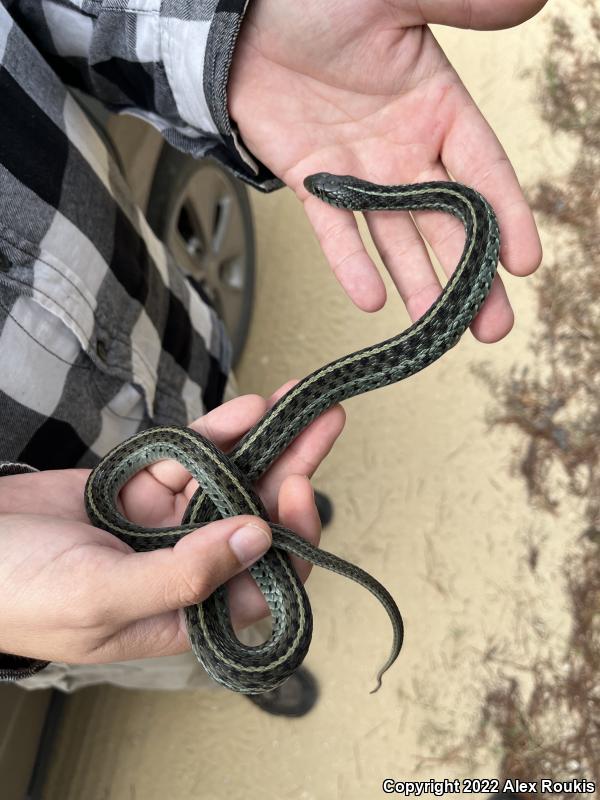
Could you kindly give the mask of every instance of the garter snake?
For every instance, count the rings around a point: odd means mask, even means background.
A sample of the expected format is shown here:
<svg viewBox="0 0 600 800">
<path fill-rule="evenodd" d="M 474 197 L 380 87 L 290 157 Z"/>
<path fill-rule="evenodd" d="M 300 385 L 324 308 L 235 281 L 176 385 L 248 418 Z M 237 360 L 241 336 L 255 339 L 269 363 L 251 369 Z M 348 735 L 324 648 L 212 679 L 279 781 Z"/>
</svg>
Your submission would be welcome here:
<svg viewBox="0 0 600 800">
<path fill-rule="evenodd" d="M 142 431 L 115 447 L 90 474 L 85 491 L 86 510 L 92 523 L 112 533 L 138 551 L 171 546 L 190 531 L 220 517 L 250 513 L 268 519 L 267 513 L 252 485 L 300 432 L 329 407 L 353 396 L 402 380 L 432 363 L 455 344 L 477 314 L 491 287 L 498 260 L 499 234 L 494 212 L 484 198 L 472 189 L 455 183 L 437 182 L 386 187 L 351 177 L 320 173 L 305 179 L 306 190 L 333 206 L 354 211 L 402 210 L 406 211 L 437 210 L 454 215 L 462 222 L 466 233 L 465 245 L 458 265 L 440 297 L 418 321 L 397 336 L 335 360 L 304 378 L 286 393 L 225 456 L 213 443 L 187 427 L 163 426 Z M 392 651 L 378 673 L 376 690 L 381 684 L 381 676 L 393 664 L 402 646 L 404 622 L 388 590 L 362 569 L 312 545 L 280 525 L 272 524 L 273 544 L 270 550 L 249 569 L 268 604 L 272 617 L 272 634 L 264 644 L 252 647 L 240 643 L 232 628 L 223 586 L 203 602 L 184 609 L 192 649 L 209 674 L 218 682 L 235 691 L 251 694 L 267 691 L 283 683 L 302 662 L 311 640 L 312 612 L 303 587 L 289 561 L 289 552 L 354 580 L 370 591 L 383 604 L 393 625 Z M 141 528 L 118 513 L 116 499 L 121 488 L 136 473 L 153 462 L 172 457 L 185 466 L 199 484 L 180 525 L 164 528 Z"/>
</svg>

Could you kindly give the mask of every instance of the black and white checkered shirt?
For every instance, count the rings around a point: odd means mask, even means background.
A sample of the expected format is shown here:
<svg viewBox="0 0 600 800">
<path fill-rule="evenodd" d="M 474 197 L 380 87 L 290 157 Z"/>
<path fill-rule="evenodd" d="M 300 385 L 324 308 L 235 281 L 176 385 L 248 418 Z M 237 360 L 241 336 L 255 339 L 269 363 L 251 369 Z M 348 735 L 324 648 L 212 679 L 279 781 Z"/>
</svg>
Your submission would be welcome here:
<svg viewBox="0 0 600 800">
<path fill-rule="evenodd" d="M 228 116 L 226 90 L 231 58 L 247 0 L 25 0 L 0 0 L 0 462 L 0 476 L 17 461 L 39 469 L 94 466 L 103 454 L 136 431 L 157 424 L 185 424 L 220 403 L 229 366 L 229 344 L 221 323 L 181 273 L 132 201 L 120 172 L 68 86 L 90 93 L 114 111 L 133 113 L 154 125 L 171 144 L 197 157 L 211 155 L 252 185 L 269 190 L 280 183 L 244 149 Z M 0 656 L 0 679 L 24 677 L 43 665 Z"/>
</svg>

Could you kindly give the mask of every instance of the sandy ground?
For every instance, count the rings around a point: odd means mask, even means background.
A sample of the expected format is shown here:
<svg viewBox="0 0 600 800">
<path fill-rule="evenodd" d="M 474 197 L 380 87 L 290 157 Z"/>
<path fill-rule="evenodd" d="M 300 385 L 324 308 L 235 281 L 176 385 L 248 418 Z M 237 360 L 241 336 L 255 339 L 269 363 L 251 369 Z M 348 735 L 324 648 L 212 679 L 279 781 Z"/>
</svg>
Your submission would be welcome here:
<svg viewBox="0 0 600 800">
<path fill-rule="evenodd" d="M 469 765 L 457 745 L 478 723 L 490 647 L 510 660 L 527 660 L 553 623 L 558 638 L 565 627 L 564 600 L 558 588 L 560 555 L 563 544 L 578 533 L 564 516 L 555 521 L 531 511 L 522 483 L 508 474 L 512 451 L 518 440 L 505 430 L 489 431 L 484 418 L 491 399 L 486 388 L 471 374 L 472 365 L 488 360 L 496 370 L 524 360 L 530 331 L 535 324 L 535 296 L 528 281 L 507 278 L 518 321 L 512 335 L 494 347 L 480 345 L 470 336 L 442 360 L 410 381 L 347 402 L 347 430 L 317 475 L 314 484 L 334 499 L 336 516 L 322 544 L 378 576 L 394 595 L 406 619 L 406 638 L 403 653 L 378 694 L 370 696 L 375 670 L 387 654 L 391 635 L 386 615 L 361 588 L 316 569 L 308 585 L 315 616 L 315 635 L 307 663 L 318 678 L 322 694 L 317 708 L 305 718 L 292 722 L 267 716 L 241 697 L 222 691 L 164 693 L 130 692 L 107 688 L 82 691 L 70 698 L 49 779 L 47 800 L 190 800 L 194 798 L 268 800 L 272 798 L 368 800 L 382 796 L 381 781 L 495 776 L 499 751 L 492 743 Z M 290 377 L 299 377 L 341 354 L 387 337 L 406 325 L 406 316 L 392 290 L 385 310 L 371 316 L 352 308 L 326 266 L 302 210 L 290 192 L 268 196 L 253 195 L 259 258 L 257 301 L 251 337 L 237 376 L 243 391 L 267 394 Z M 436 34 L 501 140 L 525 186 L 541 176 L 561 175 L 569 166 L 569 142 L 551 135 L 539 118 L 534 76 L 549 34 L 549 16 L 562 6 L 553 2 L 552 8 L 517 30 L 490 34 L 437 29 Z M 548 537 L 536 573 L 526 564 L 532 540 Z M 455 747 L 453 758 L 439 758 L 443 751 Z"/>
</svg>

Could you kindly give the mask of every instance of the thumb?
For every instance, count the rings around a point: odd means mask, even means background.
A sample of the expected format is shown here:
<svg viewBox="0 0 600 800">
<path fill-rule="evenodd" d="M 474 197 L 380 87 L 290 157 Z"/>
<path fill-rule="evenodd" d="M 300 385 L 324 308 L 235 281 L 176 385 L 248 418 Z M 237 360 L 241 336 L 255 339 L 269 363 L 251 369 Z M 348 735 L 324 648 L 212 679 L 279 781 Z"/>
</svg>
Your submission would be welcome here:
<svg viewBox="0 0 600 800">
<path fill-rule="evenodd" d="M 211 523 L 183 537 L 174 547 L 148 552 L 123 553 L 111 571 L 111 591 L 105 593 L 110 598 L 111 608 L 105 610 L 112 623 L 121 624 L 182 608 L 204 600 L 218 587 L 253 563 L 271 547 L 271 532 L 267 523 L 259 517 L 247 515 L 228 518 Z"/>
<path fill-rule="evenodd" d="M 535 15 L 543 8 L 548 0 L 505 0 L 499 3 L 488 0 L 473 0 L 467 3 L 449 3 L 438 0 L 427 0 L 419 4 L 419 10 L 422 15 L 424 22 L 441 24 L 461 28 L 468 28 L 480 30 L 494 30 L 508 28 L 521 24 Z"/>
</svg>

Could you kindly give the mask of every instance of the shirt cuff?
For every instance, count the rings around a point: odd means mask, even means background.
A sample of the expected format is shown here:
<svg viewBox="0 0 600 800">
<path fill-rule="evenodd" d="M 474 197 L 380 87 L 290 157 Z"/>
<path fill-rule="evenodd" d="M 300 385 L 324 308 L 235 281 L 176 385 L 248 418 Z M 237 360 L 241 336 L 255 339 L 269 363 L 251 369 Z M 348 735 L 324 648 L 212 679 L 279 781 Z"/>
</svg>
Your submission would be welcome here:
<svg viewBox="0 0 600 800">
<path fill-rule="evenodd" d="M 18 474 L 37 472 L 39 471 L 37 469 L 28 465 L 16 462 L 4 461 L 0 460 L 0 477 Z"/>
<path fill-rule="evenodd" d="M 161 17 L 161 52 L 167 78 L 180 116 L 189 126 L 190 137 L 193 141 L 193 131 L 217 130 L 218 138 L 209 154 L 223 163 L 238 177 L 256 188 L 267 192 L 282 187 L 283 183 L 263 164 L 254 157 L 243 142 L 236 125 L 229 116 L 227 98 L 227 87 L 236 42 L 249 0 L 219 0 L 212 18 L 191 23 L 172 17 Z M 186 149 L 193 151 L 193 143 L 188 140 Z"/>
<path fill-rule="evenodd" d="M 0 653 L 0 682 L 12 682 L 21 680 L 32 676 L 47 667 L 50 662 L 24 657 Z"/>
</svg>

